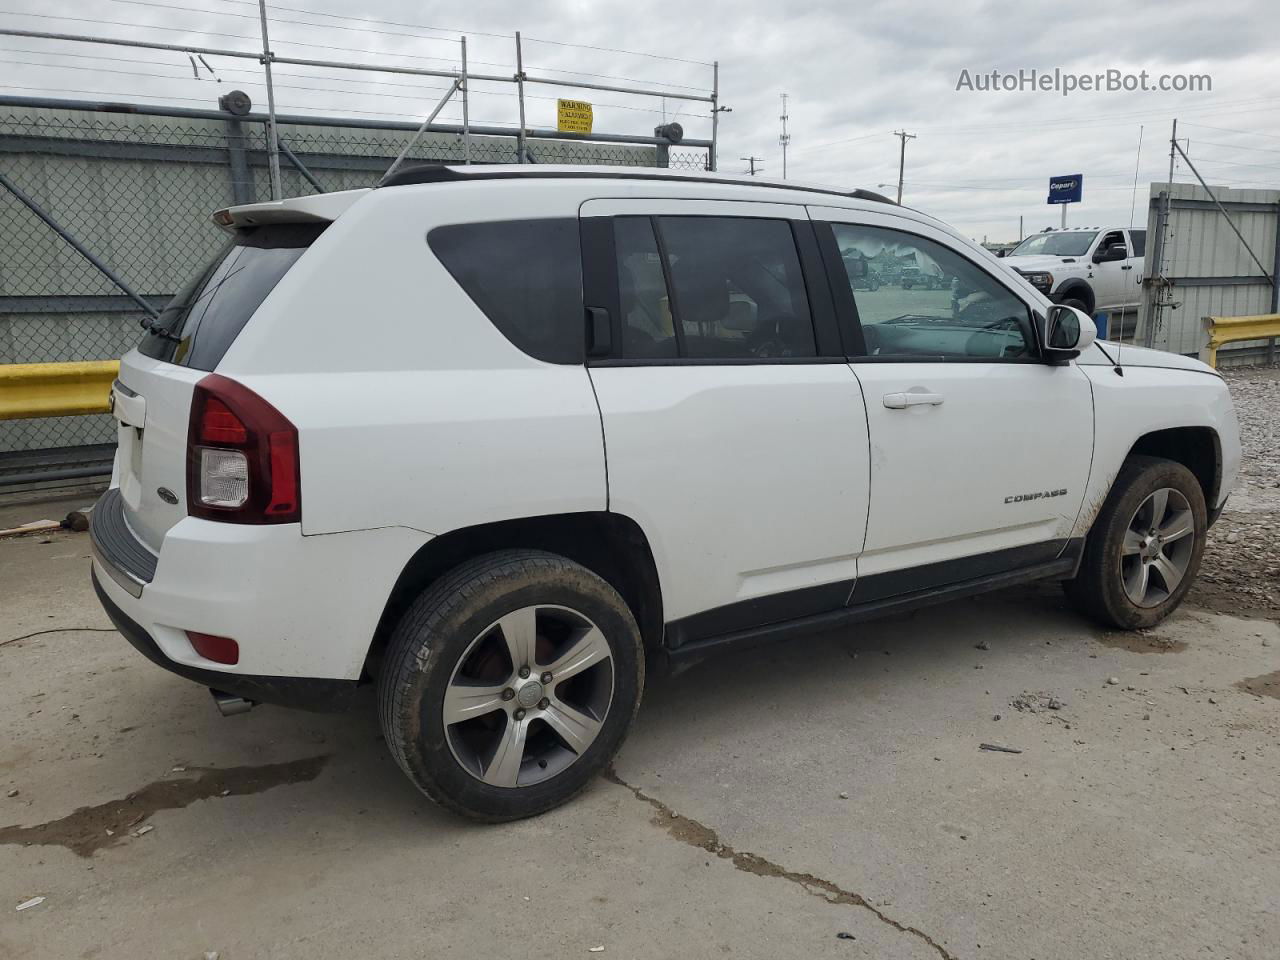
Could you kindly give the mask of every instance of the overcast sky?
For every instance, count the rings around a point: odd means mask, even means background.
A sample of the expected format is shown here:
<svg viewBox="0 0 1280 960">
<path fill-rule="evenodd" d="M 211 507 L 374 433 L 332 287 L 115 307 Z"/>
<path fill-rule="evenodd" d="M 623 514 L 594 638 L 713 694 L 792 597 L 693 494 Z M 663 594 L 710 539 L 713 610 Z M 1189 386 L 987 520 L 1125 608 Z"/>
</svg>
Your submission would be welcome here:
<svg viewBox="0 0 1280 960">
<path fill-rule="evenodd" d="M 567 79 L 606 75 L 672 91 L 710 92 L 712 61 L 719 60 L 722 104 L 720 170 L 742 173 L 747 155 L 761 158 L 764 177 L 780 178 L 779 94 L 788 93 L 791 136 L 787 177 L 849 188 L 896 190 L 899 128 L 917 135 L 907 146 L 904 202 L 947 220 L 977 239 L 1016 240 L 1020 215 L 1028 233 L 1058 222 L 1058 210 L 1045 204 L 1050 175 L 1083 173 L 1084 202 L 1068 210 L 1068 224 L 1128 223 L 1142 125 L 1137 218 L 1141 223 L 1148 182 L 1167 178 L 1170 119 L 1177 116 L 1193 162 L 1211 183 L 1243 188 L 1280 185 L 1280 4 L 1272 0 L 1201 0 L 996 4 L 959 1 L 766 3 L 749 0 L 609 2 L 480 0 L 459 4 L 413 0 L 370 0 L 358 6 L 335 0 L 271 0 L 272 45 L 277 54 L 449 69 L 458 63 L 458 35 L 468 34 L 471 70 L 510 75 L 514 62 L 513 30 L 525 34 L 525 71 Z M 207 57 L 221 84 L 202 67 L 197 80 L 184 54 L 0 37 L 0 91 L 13 94 L 205 105 L 230 88 L 242 88 L 265 108 L 260 67 L 251 61 Z M 3 0 L 0 26 L 248 50 L 258 44 L 257 0 Z M 428 109 L 445 80 L 278 66 L 277 102 L 283 112 L 414 119 Z M 706 103 L 540 86 L 529 88 L 528 125 L 553 127 L 557 95 L 591 100 L 599 131 L 648 134 L 662 119 L 678 118 L 691 138 L 710 136 Z M 1034 69 L 1091 73 L 1210 74 L 1213 89 L 1203 92 L 957 92 L 959 76 Z M 515 123 L 513 87 L 475 83 L 471 111 L 473 122 Z M 1191 182 L 1191 172 L 1182 164 L 1175 179 Z"/>
</svg>

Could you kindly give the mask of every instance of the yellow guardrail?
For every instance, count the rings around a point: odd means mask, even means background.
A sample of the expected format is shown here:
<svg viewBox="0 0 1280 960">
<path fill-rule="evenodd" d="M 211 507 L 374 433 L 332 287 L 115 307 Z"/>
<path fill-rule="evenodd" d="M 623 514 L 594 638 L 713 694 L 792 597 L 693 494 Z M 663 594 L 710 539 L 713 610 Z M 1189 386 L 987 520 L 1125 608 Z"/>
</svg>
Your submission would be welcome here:
<svg viewBox="0 0 1280 960">
<path fill-rule="evenodd" d="M 1280 314 L 1221 317 L 1206 316 L 1202 318 L 1207 338 L 1206 345 L 1200 350 L 1200 359 L 1216 368 L 1217 350 L 1226 343 L 1280 337 Z"/>
<path fill-rule="evenodd" d="M 111 386 L 118 374 L 119 362 L 112 360 L 79 362 L 0 365 L 0 420 L 108 413 Z"/>
</svg>

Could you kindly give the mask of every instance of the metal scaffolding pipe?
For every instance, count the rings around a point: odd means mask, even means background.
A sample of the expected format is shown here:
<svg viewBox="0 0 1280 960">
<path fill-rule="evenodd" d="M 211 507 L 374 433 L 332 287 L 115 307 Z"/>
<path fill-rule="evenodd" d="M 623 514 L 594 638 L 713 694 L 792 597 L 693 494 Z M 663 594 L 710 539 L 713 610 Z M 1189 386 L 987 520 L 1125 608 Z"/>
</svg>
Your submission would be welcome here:
<svg viewBox="0 0 1280 960">
<path fill-rule="evenodd" d="M 0 186 L 4 187 L 19 201 L 136 303 L 154 320 L 161 314 L 133 289 L 108 266 L 89 250 L 76 238 L 65 229 L 34 200 L 9 179 L 4 173 L 0 171 Z"/>
<path fill-rule="evenodd" d="M 234 116 L 218 110 L 157 105 L 0 95 L 0 106 L 12 106 L 131 114 L 191 119 L 206 119 L 224 121 Z M 322 125 L 358 129 L 415 131 L 419 126 L 418 122 L 375 120 L 353 117 L 334 117 L 288 114 L 277 114 L 278 123 L 289 125 Z M 575 134 L 541 128 L 525 129 L 525 138 L 660 146 L 669 142 L 666 138 L 597 133 Z M 519 132 L 508 127 L 474 125 L 470 128 L 473 135 L 500 137 L 515 137 Z M 679 146 L 707 149 L 711 146 L 711 140 L 685 138 Z M 432 127 L 432 132 L 462 134 L 461 125 L 440 124 Z M 245 122 L 265 123 L 268 117 L 262 113 L 251 113 L 237 118 Z"/>
<path fill-rule="evenodd" d="M 269 173 L 272 200 L 282 199 L 282 194 L 279 158 L 279 144 L 275 110 L 274 91 L 271 67 L 272 57 L 269 42 L 266 0 L 259 0 L 259 5 L 263 51 L 262 62 L 264 69 L 268 105 L 267 140 Z"/>
<path fill-rule="evenodd" d="M 0 36 L 9 36 L 122 46 L 229 57 L 262 61 L 267 58 L 271 63 L 337 69 L 391 73 L 457 79 L 459 72 L 410 67 L 312 59 L 198 46 L 48 32 L 0 28 Z M 711 102 L 713 96 L 565 80 L 543 77 L 524 76 L 524 82 L 556 86 L 597 90 L 634 95 Z M 517 83 L 517 78 L 511 75 L 471 74 L 469 80 L 500 83 Z"/>
</svg>

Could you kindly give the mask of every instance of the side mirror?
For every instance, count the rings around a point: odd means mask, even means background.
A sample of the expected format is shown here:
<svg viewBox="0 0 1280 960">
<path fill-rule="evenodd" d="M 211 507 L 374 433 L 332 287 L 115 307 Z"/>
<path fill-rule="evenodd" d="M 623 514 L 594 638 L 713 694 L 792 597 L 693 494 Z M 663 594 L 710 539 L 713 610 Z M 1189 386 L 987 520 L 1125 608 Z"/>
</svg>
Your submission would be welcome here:
<svg viewBox="0 0 1280 960">
<path fill-rule="evenodd" d="M 1097 251 L 1092 258 L 1094 263 L 1114 262 L 1127 259 L 1128 255 L 1127 248 L 1123 245 L 1116 244 Z"/>
<path fill-rule="evenodd" d="M 1073 358 L 1093 344 L 1096 338 L 1096 325 L 1089 315 L 1073 307 L 1062 304 L 1054 304 L 1047 312 L 1042 332 L 1042 348 L 1047 359 L 1054 360 L 1064 360 Z"/>
</svg>

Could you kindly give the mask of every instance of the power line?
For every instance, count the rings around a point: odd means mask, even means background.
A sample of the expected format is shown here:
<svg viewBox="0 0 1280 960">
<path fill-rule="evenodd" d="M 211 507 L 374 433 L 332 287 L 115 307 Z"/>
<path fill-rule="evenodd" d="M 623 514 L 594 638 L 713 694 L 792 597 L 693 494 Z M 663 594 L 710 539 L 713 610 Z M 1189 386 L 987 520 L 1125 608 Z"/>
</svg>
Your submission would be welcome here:
<svg viewBox="0 0 1280 960">
<path fill-rule="evenodd" d="M 281 6 L 273 4 L 273 9 L 277 9 L 317 16 L 352 21 L 371 22 L 451 33 L 502 39 L 514 39 L 514 34 L 508 34 L 440 27 L 422 24 L 394 21 L 371 17 L 356 17 L 317 12 L 301 8 Z M 703 61 L 629 50 L 523 36 L 523 40 L 553 45 L 595 50 L 604 52 L 617 53 L 675 62 L 679 62 L 711 67 L 711 63 Z M 225 2 L 252 5 L 256 5 L 256 0 L 225 0 Z"/>
<path fill-rule="evenodd" d="M 754 176 L 765 167 L 756 165 L 764 158 L 760 158 L 753 156 L 748 156 L 746 157 L 741 157 L 740 159 L 749 163 L 748 175 Z"/>
<path fill-rule="evenodd" d="M 1231 144 L 1197 139 L 1196 146 L 1216 146 L 1228 149 L 1237 150 L 1244 150 L 1255 152 L 1275 153 L 1280 154 L 1280 149 L 1276 148 L 1266 148 L 1243 145 L 1244 144 Z M 1195 124 L 1186 124 L 1189 126 L 1200 126 Z"/>
<path fill-rule="evenodd" d="M 1215 130 L 1221 132 L 1228 132 L 1271 139 L 1280 140 L 1280 135 L 1267 134 L 1256 131 L 1246 131 L 1229 128 L 1225 128 L 1190 122 L 1185 122 L 1183 126 L 1191 126 L 1203 129 Z"/>
</svg>

